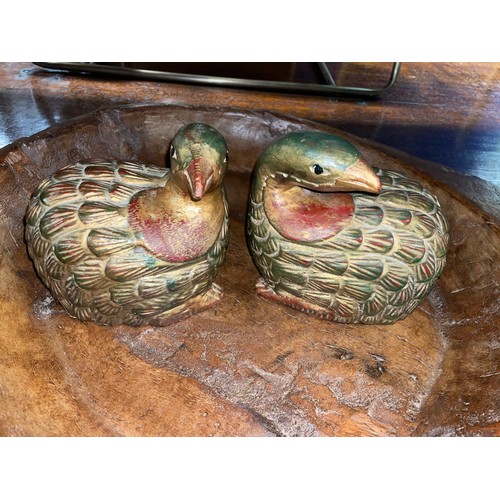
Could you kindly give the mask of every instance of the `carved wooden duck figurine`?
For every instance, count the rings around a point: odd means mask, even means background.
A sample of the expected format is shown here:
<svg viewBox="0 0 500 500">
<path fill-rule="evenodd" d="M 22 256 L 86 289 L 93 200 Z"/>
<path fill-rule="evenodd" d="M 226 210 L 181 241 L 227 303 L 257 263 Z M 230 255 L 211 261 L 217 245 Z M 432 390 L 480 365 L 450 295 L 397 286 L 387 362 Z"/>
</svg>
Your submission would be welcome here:
<svg viewBox="0 0 500 500">
<path fill-rule="evenodd" d="M 262 277 L 257 284 L 258 293 L 268 299 L 328 319 L 343 323 L 390 324 L 412 312 L 428 293 L 443 270 L 449 237 L 447 221 L 437 199 L 418 183 L 398 173 L 370 167 L 357 149 L 349 142 L 340 137 L 324 133 L 303 131 L 291 133 L 278 139 L 263 152 L 254 170 L 247 220 L 247 242 L 254 261 Z"/>
<path fill-rule="evenodd" d="M 171 169 L 116 161 L 100 161 L 80 162 L 61 169 L 38 187 L 27 208 L 25 233 L 29 254 L 41 279 L 70 315 L 84 321 L 94 321 L 100 324 L 163 325 L 176 321 L 213 305 L 222 297 L 221 289 L 213 282 L 224 257 L 228 242 L 228 207 L 222 180 L 227 168 L 227 147 L 224 139 L 213 127 L 197 123 L 184 126 L 175 135 L 170 148 Z"/>
</svg>

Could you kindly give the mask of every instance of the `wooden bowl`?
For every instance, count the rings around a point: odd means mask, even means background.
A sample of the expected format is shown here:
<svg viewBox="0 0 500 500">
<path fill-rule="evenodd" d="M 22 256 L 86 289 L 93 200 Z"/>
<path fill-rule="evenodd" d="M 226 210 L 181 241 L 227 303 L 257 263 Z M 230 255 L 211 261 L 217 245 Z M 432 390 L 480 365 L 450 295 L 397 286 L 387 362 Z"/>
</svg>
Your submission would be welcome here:
<svg viewBox="0 0 500 500">
<path fill-rule="evenodd" d="M 0 330 L 0 434 L 8 436 L 77 435 L 206 436 L 219 435 L 242 436 L 387 436 L 499 435 L 498 353 L 499 339 L 499 222 L 450 187 L 415 168 L 419 161 L 368 141 L 338 132 L 352 140 L 372 163 L 403 172 L 425 184 L 440 200 L 451 224 L 451 242 L 446 269 L 428 299 L 406 319 L 391 326 L 353 326 L 330 323 L 264 301 L 255 295 L 254 284 L 258 276 L 245 245 L 244 222 L 251 170 L 260 151 L 277 136 L 296 129 L 333 130 L 326 126 L 289 117 L 237 110 L 159 106 L 112 108 L 57 126 L 0 150 L 0 245 L 1 249 Z M 83 158 L 113 158 L 164 165 L 170 139 L 181 125 L 198 120 L 214 126 L 227 138 L 230 154 L 230 172 L 226 180 L 232 217 L 231 240 L 226 261 L 218 281 L 226 292 L 218 307 L 166 328 L 104 327 L 72 320 L 52 298 L 34 272 L 23 238 L 23 218 L 30 195 L 39 182 L 63 166 Z"/>
</svg>

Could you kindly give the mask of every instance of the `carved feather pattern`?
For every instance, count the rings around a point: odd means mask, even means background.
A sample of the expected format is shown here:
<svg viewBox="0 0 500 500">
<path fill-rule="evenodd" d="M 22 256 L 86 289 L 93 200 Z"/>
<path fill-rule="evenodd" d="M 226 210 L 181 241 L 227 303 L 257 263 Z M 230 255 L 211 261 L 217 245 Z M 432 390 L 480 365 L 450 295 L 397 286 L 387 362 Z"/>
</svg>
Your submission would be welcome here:
<svg viewBox="0 0 500 500">
<path fill-rule="evenodd" d="M 46 264 L 46 272 L 48 277 L 55 280 L 60 280 L 64 275 L 64 264 L 58 260 L 54 253 L 49 253 L 45 262 Z"/>
<path fill-rule="evenodd" d="M 427 251 L 425 261 L 421 262 L 415 266 L 415 274 L 414 274 L 416 282 L 426 282 L 433 279 L 433 278 L 436 273 L 436 257 L 428 252 Z"/>
<path fill-rule="evenodd" d="M 406 283 L 402 288 L 394 290 L 394 293 L 389 295 L 388 301 L 391 305 L 400 307 L 411 301 L 414 296 L 415 292 L 414 280 L 412 276 L 408 276 Z"/>
<path fill-rule="evenodd" d="M 340 318 L 349 318 L 357 316 L 359 313 L 359 302 L 355 298 L 350 296 L 346 294 L 337 294 L 335 302 L 333 307 Z"/>
<path fill-rule="evenodd" d="M 120 254 L 114 255 L 106 261 L 106 265 L 105 274 L 109 279 L 120 282 L 127 282 L 144 276 L 153 275 L 158 272 L 160 267 L 164 270 L 173 269 L 174 265 L 163 261 L 151 255 L 138 254 L 134 253 Z"/>
<path fill-rule="evenodd" d="M 53 280 L 49 279 L 49 285 L 51 290 L 54 290 L 54 294 L 57 295 L 61 296 L 66 294 L 65 285 L 63 281 L 61 280 Z"/>
<path fill-rule="evenodd" d="M 363 206 L 361 205 L 356 212 L 356 217 L 360 224 L 365 224 L 371 226 L 375 226 L 379 225 L 382 221 L 384 217 L 384 212 L 381 207 L 377 206 L 369 206 L 371 205 Z"/>
<path fill-rule="evenodd" d="M 75 315 L 80 321 L 92 321 L 95 317 L 94 309 L 90 307 L 86 307 L 78 306 L 73 306 L 73 307 Z"/>
<path fill-rule="evenodd" d="M 136 302 L 140 299 L 137 288 L 138 288 L 136 281 L 127 282 L 118 284 L 114 284 L 109 288 L 110 294 L 110 298 L 113 304 L 123 306 L 132 304 Z"/>
<path fill-rule="evenodd" d="M 98 202 L 86 202 L 81 204 L 78 210 L 78 216 L 82 223 L 86 225 L 99 225 L 111 227 L 123 226 L 128 224 L 124 211 L 110 203 L 109 204 Z"/>
<path fill-rule="evenodd" d="M 377 253 L 386 254 L 392 250 L 394 246 L 395 240 L 393 232 L 391 230 L 382 228 L 373 231 L 367 230 L 363 231 L 363 240 L 362 244 L 359 248 L 363 251 Z"/>
<path fill-rule="evenodd" d="M 120 252 L 133 249 L 137 245 L 137 241 L 133 232 L 129 229 L 120 230 L 122 229 L 104 227 L 103 228 L 93 229 L 89 232 L 86 241 L 88 249 L 95 255 L 99 257 L 108 256 Z"/>
<path fill-rule="evenodd" d="M 89 165 L 85 165 L 84 169 L 86 177 L 93 180 L 107 181 L 111 181 L 115 180 L 117 176 L 116 171 L 117 166 L 116 162 L 111 163 L 103 162 L 93 162 Z"/>
<path fill-rule="evenodd" d="M 58 181 L 73 180 L 77 180 L 77 181 L 81 179 L 84 173 L 85 165 L 80 163 L 75 164 L 67 166 L 61 169 L 54 174 L 52 178 L 47 181 L 46 184 L 54 184 L 54 181 Z"/>
<path fill-rule="evenodd" d="M 350 258 L 350 263 L 345 275 L 357 279 L 355 280 L 372 281 L 379 279 L 383 273 L 384 269 L 384 263 L 382 257 L 362 253 L 362 254 Z"/>
<path fill-rule="evenodd" d="M 39 187 L 32 197 L 26 213 L 26 237 L 29 253 L 42 280 L 72 317 L 85 321 L 93 321 L 109 325 L 121 323 L 137 326 L 146 324 L 169 309 L 209 289 L 223 261 L 229 238 L 229 218 L 227 202 L 224 195 L 225 218 L 218 239 L 205 255 L 188 262 L 176 263 L 165 261 L 149 253 L 129 226 L 128 219 L 128 206 L 132 198 L 141 191 L 165 186 L 169 179 L 170 171 L 160 167 L 117 162 L 98 161 L 90 163 L 81 162 L 61 169 Z"/>
<path fill-rule="evenodd" d="M 111 299 L 110 292 L 107 290 L 94 296 L 93 301 L 93 305 L 100 314 L 107 316 L 119 316 L 122 308 L 121 306 L 114 303 Z"/>
<path fill-rule="evenodd" d="M 31 259 L 42 258 L 49 250 L 51 245 L 48 240 L 47 240 L 41 235 L 39 227 L 35 226 L 33 228 L 32 232 L 33 240 L 33 244 L 27 248 Z"/>
<path fill-rule="evenodd" d="M 395 251 L 395 256 L 410 264 L 418 263 L 423 259 L 426 253 L 426 249 L 425 240 L 415 237 L 415 235 L 406 231 L 396 234 L 399 238 L 399 243 L 398 247 Z"/>
<path fill-rule="evenodd" d="M 228 247 L 230 234 L 229 233 L 229 226 L 230 222 L 229 215 L 229 208 L 227 199 L 224 195 L 223 200 L 223 204 L 225 216 L 218 238 L 213 246 L 207 253 L 207 263 L 211 271 L 208 279 L 213 281 L 215 277 L 214 270 L 218 270 L 224 261 L 227 247 Z"/>
<path fill-rule="evenodd" d="M 347 254 L 343 254 L 340 252 L 331 252 L 327 258 L 321 256 L 315 260 L 312 266 L 313 269 L 316 270 L 324 271 L 330 274 L 338 275 L 339 276 L 343 275 L 349 266 L 349 258 Z"/>
<path fill-rule="evenodd" d="M 350 251 L 357 250 L 363 243 L 365 236 L 361 228 L 358 228 L 354 226 L 349 226 L 343 230 L 334 237 L 336 238 L 331 238 L 326 244 L 331 248 L 337 250 L 346 251 Z"/>
<path fill-rule="evenodd" d="M 72 204 L 65 204 L 56 206 L 50 209 L 41 217 L 39 225 L 41 235 L 47 239 L 51 240 L 56 235 L 64 232 L 73 230 L 78 228 L 80 224 L 79 223 L 77 211 L 78 209 L 78 205 Z"/>
<path fill-rule="evenodd" d="M 418 192 L 422 192 L 422 186 L 417 182 L 404 177 L 400 177 L 392 176 L 393 181 L 392 184 L 393 187 L 418 193 Z"/>
<path fill-rule="evenodd" d="M 386 224 L 403 228 L 407 227 L 408 225 L 412 223 L 415 214 L 411 211 L 405 208 L 384 207 L 383 214 L 384 212 L 385 220 Z M 356 213 L 357 221 L 359 219 Z"/>
<path fill-rule="evenodd" d="M 87 248 L 82 244 L 85 240 L 85 234 L 80 230 L 72 232 L 67 232 L 65 236 L 58 239 L 54 244 L 54 252 L 59 261 L 65 264 L 74 264 L 84 258 L 87 253 Z M 35 247 L 39 244 L 35 237 L 33 240 L 33 247 Z"/>
<path fill-rule="evenodd" d="M 46 209 L 41 203 L 30 203 L 27 209 L 25 216 L 26 224 L 33 226 L 36 226 L 36 222 L 39 220 Z"/>
<path fill-rule="evenodd" d="M 324 294 L 336 294 L 341 286 L 341 280 L 332 280 L 330 274 L 314 272 L 313 279 L 311 279 L 308 272 L 307 281 L 308 287 L 316 292 L 320 292 Z"/>
<path fill-rule="evenodd" d="M 139 295 L 143 298 L 147 299 L 155 297 L 167 295 L 170 291 L 167 284 L 167 280 L 164 278 L 148 278 L 141 281 L 137 289 Z"/>
<path fill-rule="evenodd" d="M 391 323 L 406 316 L 423 300 L 443 270 L 448 243 L 448 224 L 437 199 L 418 183 L 396 172 L 374 169 L 382 183 L 382 192 L 377 196 L 354 193 L 355 212 L 351 222 L 331 239 L 310 243 L 291 241 L 281 236 L 271 224 L 260 201 L 261 195 L 255 187 L 251 194 L 247 222 L 248 245 L 256 265 L 266 282 L 279 295 L 281 291 L 303 299 L 325 312 L 320 313 L 340 322 Z"/>
<path fill-rule="evenodd" d="M 48 184 L 39 194 L 40 200 L 42 203 L 49 206 L 62 203 L 62 202 L 74 200 L 77 193 L 79 182 L 74 180 L 60 182 L 56 185 L 52 184 Z"/>
<path fill-rule="evenodd" d="M 88 200 L 107 200 L 108 198 L 109 184 L 105 182 L 96 180 L 89 180 L 80 182 L 78 188 L 79 192 Z M 58 185 L 55 185 L 56 188 Z"/>
<path fill-rule="evenodd" d="M 121 167 L 118 169 L 119 179 L 122 183 L 133 186 L 142 185 L 148 186 L 151 182 L 151 177 L 143 175 L 143 172 L 130 168 Z"/>
<path fill-rule="evenodd" d="M 370 297 L 360 303 L 361 310 L 360 313 L 364 318 L 377 316 L 379 312 L 383 310 L 385 306 L 388 302 L 387 297 L 387 292 L 385 288 L 378 286 L 373 286 L 373 291 Z"/>
<path fill-rule="evenodd" d="M 70 275 L 64 282 L 65 294 L 75 305 L 80 306 L 88 307 L 92 305 L 93 299 L 93 294 L 90 290 L 85 290 L 77 284 L 76 280 L 74 275 Z M 63 283 L 60 279 L 58 283 Z"/>
<path fill-rule="evenodd" d="M 385 289 L 390 292 L 397 292 L 407 285 L 411 271 L 408 265 L 393 257 L 393 258 L 385 260 L 385 271 L 378 282 Z"/>
<path fill-rule="evenodd" d="M 106 284 L 107 279 L 104 272 L 104 264 L 101 260 L 88 258 L 76 264 L 76 266 L 72 269 L 72 273 L 75 283 L 81 288 L 85 290 L 93 290 L 101 288 Z"/>
<path fill-rule="evenodd" d="M 132 197 L 137 191 L 137 187 L 123 184 L 119 183 L 115 183 L 110 186 L 108 194 L 109 194 L 109 200 L 113 203 L 119 206 L 126 206 L 129 202 Z"/>
<path fill-rule="evenodd" d="M 359 281 L 349 280 L 345 282 L 343 290 L 347 295 L 353 298 L 358 301 L 365 301 L 369 299 L 373 294 L 374 287 L 372 283 L 364 281 Z"/>
</svg>

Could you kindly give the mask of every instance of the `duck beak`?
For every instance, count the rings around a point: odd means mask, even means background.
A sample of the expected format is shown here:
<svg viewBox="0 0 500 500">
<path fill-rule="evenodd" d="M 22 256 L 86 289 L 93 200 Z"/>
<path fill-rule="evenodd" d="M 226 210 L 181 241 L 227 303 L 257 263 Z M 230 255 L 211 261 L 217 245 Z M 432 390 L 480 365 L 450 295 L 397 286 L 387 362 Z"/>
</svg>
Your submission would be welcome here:
<svg viewBox="0 0 500 500">
<path fill-rule="evenodd" d="M 210 161 L 204 158 L 195 158 L 184 171 L 187 180 L 191 198 L 195 201 L 201 200 L 205 194 L 211 187 L 214 175 L 214 170 Z"/>
<path fill-rule="evenodd" d="M 361 158 L 346 169 L 341 177 L 337 179 L 335 186 L 337 191 L 359 191 L 377 194 L 379 194 L 382 188 L 380 180 L 363 158 Z"/>
</svg>

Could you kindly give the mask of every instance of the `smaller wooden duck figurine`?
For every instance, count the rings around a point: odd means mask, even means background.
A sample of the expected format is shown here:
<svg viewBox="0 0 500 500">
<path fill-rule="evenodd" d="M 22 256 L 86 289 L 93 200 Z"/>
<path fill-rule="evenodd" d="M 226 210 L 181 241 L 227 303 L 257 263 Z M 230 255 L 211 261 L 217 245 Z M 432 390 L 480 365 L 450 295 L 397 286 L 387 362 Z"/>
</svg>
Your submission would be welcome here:
<svg viewBox="0 0 500 500">
<path fill-rule="evenodd" d="M 228 207 L 223 182 L 228 162 L 226 141 L 217 130 L 205 124 L 193 123 L 181 128 L 173 138 L 170 149 L 171 169 L 114 161 L 96 161 L 80 162 L 61 169 L 38 187 L 27 208 L 25 233 L 29 254 L 42 281 L 72 317 L 105 325 L 165 325 L 212 306 L 220 300 L 223 291 L 213 282 L 223 261 L 228 242 Z"/>
<path fill-rule="evenodd" d="M 257 284 L 257 292 L 265 298 L 320 317 L 343 323 L 391 324 L 412 312 L 429 292 L 443 270 L 449 238 L 447 221 L 437 199 L 419 184 L 399 173 L 370 167 L 354 145 L 338 136 L 312 131 L 291 132 L 277 140 L 261 154 L 254 171 L 247 218 L 247 242 L 254 261 L 262 277 Z"/>
</svg>

